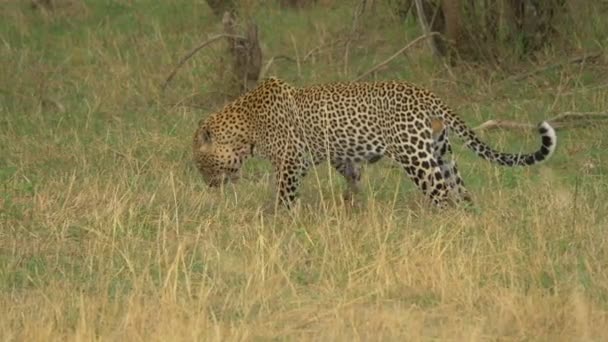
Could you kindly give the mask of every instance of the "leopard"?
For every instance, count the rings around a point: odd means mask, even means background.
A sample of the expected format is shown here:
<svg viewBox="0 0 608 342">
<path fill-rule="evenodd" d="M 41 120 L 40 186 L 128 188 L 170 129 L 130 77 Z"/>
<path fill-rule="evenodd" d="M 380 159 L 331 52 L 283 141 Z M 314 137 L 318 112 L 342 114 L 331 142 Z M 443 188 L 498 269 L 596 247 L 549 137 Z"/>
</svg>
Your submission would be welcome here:
<svg viewBox="0 0 608 342">
<path fill-rule="evenodd" d="M 406 81 L 398 80 L 321 83 L 305 86 L 295 86 L 277 77 L 268 77 L 258 83 L 256 87 L 228 103 L 219 110 L 200 120 L 193 137 L 193 161 L 208 187 L 218 187 L 238 179 L 240 169 L 249 158 L 257 156 L 270 161 L 275 175 L 277 201 L 290 209 L 299 196 L 299 189 L 303 179 L 312 167 L 327 161 L 346 180 L 347 188 L 346 195 L 359 193 L 363 164 L 372 164 L 385 157 L 395 162 L 434 206 L 444 208 L 455 203 L 471 202 L 472 198 L 465 185 L 457 166 L 448 135 L 453 133 L 480 158 L 502 166 L 512 167 L 537 165 L 553 155 L 557 144 L 555 129 L 545 120 L 535 126 L 542 142 L 540 148 L 530 153 L 511 153 L 499 152 L 480 140 L 475 132 L 433 92 L 425 88 Z"/>
</svg>

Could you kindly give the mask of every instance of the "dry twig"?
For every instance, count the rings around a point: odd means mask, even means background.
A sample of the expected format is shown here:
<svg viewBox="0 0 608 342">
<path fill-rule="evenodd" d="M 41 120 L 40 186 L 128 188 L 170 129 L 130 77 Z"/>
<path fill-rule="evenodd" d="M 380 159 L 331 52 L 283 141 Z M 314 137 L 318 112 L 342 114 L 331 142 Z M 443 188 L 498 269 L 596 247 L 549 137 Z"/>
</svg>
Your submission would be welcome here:
<svg viewBox="0 0 608 342">
<path fill-rule="evenodd" d="M 312 57 L 315 53 L 327 47 L 331 47 L 331 46 L 340 44 L 341 43 L 348 44 L 350 41 L 355 39 L 356 38 L 351 37 L 347 39 L 337 39 L 328 43 L 325 43 L 315 47 L 310 50 L 306 53 L 302 59 L 302 63 Z"/>
<path fill-rule="evenodd" d="M 382 62 L 376 65 L 353 80 L 357 81 L 367 76 L 382 67 L 386 65 L 405 51 L 418 42 L 423 39 L 425 39 L 435 35 L 440 35 L 436 32 L 430 32 L 432 33 L 425 34 L 415 39 L 399 50 L 394 54 Z"/>
<path fill-rule="evenodd" d="M 286 60 L 290 62 L 298 63 L 294 58 L 284 55 L 279 55 L 271 57 L 265 65 L 260 74 L 260 79 L 266 78 L 265 77 L 273 63 L 278 60 L 282 59 Z"/>
<path fill-rule="evenodd" d="M 181 59 L 169 75 L 165 81 L 161 86 L 161 90 L 164 91 L 166 87 L 176 74 L 179 68 L 189 59 L 196 53 L 203 48 L 210 44 L 223 38 L 245 39 L 245 37 L 239 35 L 223 34 L 219 34 L 212 37 L 198 46 L 192 50 Z"/>
<path fill-rule="evenodd" d="M 604 83 L 599 85 L 583 88 L 580 88 L 572 90 L 567 92 L 563 92 L 561 96 L 567 96 L 577 94 L 583 92 L 595 91 L 598 90 L 603 89 L 608 87 L 608 83 Z"/>
<path fill-rule="evenodd" d="M 325 48 L 347 42 L 347 40 L 341 39 L 337 39 L 331 42 L 322 44 L 311 49 L 301 58 L 296 59 L 292 57 L 285 55 L 277 55 L 270 58 L 266 63 L 262 69 L 260 76 L 260 79 L 263 79 L 270 69 L 275 62 L 280 60 L 284 60 L 298 64 L 307 62 L 310 59 L 318 52 Z"/>
</svg>

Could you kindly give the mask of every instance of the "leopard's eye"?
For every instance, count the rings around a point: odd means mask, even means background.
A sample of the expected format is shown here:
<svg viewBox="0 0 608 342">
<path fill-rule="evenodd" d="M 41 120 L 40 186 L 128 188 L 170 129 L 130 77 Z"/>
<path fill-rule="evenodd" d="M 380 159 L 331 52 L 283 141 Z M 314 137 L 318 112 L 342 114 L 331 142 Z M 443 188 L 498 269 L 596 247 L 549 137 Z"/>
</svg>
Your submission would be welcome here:
<svg viewBox="0 0 608 342">
<path fill-rule="evenodd" d="M 212 137 L 210 132 L 208 129 L 204 129 L 199 135 L 199 139 L 204 143 L 206 143 L 208 144 L 212 142 Z"/>
</svg>

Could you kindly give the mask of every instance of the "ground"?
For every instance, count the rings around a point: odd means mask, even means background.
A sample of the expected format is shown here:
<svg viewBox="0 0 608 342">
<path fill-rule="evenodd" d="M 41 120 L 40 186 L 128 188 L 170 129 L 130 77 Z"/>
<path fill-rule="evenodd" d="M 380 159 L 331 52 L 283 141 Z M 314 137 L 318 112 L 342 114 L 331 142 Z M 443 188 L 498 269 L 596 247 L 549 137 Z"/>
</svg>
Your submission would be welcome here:
<svg viewBox="0 0 608 342">
<path fill-rule="evenodd" d="M 222 27 L 202 1 L 174 0 L 147 4 L 128 1 L 70 1 L 51 12 L 32 10 L 25 1 L 6 1 L 0 4 L 0 334 L 2 340 L 102 339 L 327 340 L 367 339 L 378 340 L 605 340 L 608 336 L 608 180 L 608 141 L 603 124 L 558 131 L 558 148 L 553 158 L 538 167 L 507 169 L 480 160 L 452 138 L 461 171 L 476 204 L 472 209 L 431 210 L 401 171 L 385 160 L 365 169 L 359 206 L 352 208 L 342 202 L 343 181 L 325 164 L 310 173 L 302 187 L 303 206 L 296 212 L 269 213 L 273 191 L 269 163 L 255 159 L 247 163 L 240 182 L 220 190 L 207 189 L 191 162 L 190 142 L 198 120 L 222 105 L 222 44 L 202 50 L 182 68 L 163 94 L 159 87 L 180 57 Z M 427 45 L 419 44 L 371 76 L 380 79 L 407 79 L 437 92 L 471 126 L 495 117 L 533 123 L 566 111 L 602 111 L 608 107 L 606 59 L 586 64 L 567 64 L 517 80 L 509 77 L 564 60 L 563 52 L 607 51 L 605 17 L 596 10 L 578 22 L 591 25 L 570 38 L 569 50 L 554 48 L 506 65 L 446 66 L 430 57 Z M 345 47 L 344 39 L 351 30 L 352 6 L 325 3 L 302 11 L 281 10 L 275 5 L 245 8 L 258 22 L 266 61 L 279 54 L 301 59 L 299 64 L 277 57 L 266 72 L 298 84 L 353 79 L 389 56 L 420 34 L 415 21 L 401 23 L 380 5 L 375 15 L 361 17 L 362 33 Z M 517 152 L 534 149 L 538 144 L 535 132 L 487 131 L 481 137 L 500 150 Z"/>
</svg>

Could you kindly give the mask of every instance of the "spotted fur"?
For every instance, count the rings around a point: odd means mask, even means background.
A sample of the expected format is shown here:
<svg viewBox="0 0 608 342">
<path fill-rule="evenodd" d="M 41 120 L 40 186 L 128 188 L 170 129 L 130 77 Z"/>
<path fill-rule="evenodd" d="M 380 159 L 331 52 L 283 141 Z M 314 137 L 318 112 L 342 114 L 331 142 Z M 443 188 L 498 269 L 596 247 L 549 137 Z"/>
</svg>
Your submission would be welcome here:
<svg viewBox="0 0 608 342">
<path fill-rule="evenodd" d="M 457 201 L 470 199 L 455 162 L 449 158 L 451 150 L 447 132 L 452 131 L 463 140 L 465 145 L 483 159 L 505 166 L 523 166 L 537 164 L 549 158 L 555 149 L 557 139 L 553 128 L 546 122 L 539 123 L 538 129 L 543 143 L 537 152 L 526 154 L 512 154 L 498 152 L 479 140 L 475 133 L 433 93 L 409 83 L 398 81 L 335 83 L 296 88 L 277 78 L 270 78 L 263 81 L 254 89 L 227 105 L 221 110 L 200 121 L 194 137 L 193 146 L 194 160 L 205 181 L 212 187 L 235 178 L 244 161 L 255 153 L 267 158 L 272 162 L 276 173 L 279 199 L 288 206 L 295 200 L 302 179 L 311 167 L 323 161 L 329 161 L 337 171 L 345 177 L 352 192 L 356 192 L 361 175 L 360 164 L 365 162 L 372 163 L 386 156 L 397 162 L 420 189 L 435 204 L 443 208 L 451 197 Z"/>
</svg>

